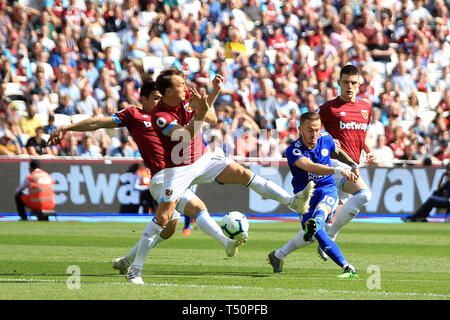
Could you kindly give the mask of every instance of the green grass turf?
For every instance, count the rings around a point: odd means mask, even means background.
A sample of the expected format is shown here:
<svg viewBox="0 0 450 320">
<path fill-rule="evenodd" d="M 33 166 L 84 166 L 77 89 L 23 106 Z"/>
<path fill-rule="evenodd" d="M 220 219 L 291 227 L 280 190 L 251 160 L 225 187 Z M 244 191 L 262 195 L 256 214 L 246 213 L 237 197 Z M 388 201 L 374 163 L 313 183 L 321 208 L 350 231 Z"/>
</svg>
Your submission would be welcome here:
<svg viewBox="0 0 450 320">
<path fill-rule="evenodd" d="M 139 238 L 146 224 L 109 223 L 42 222 L 1 222 L 0 227 L 0 299 L 157 299 L 161 300 L 246 299 L 278 300 L 309 299 L 428 299 L 450 300 L 450 224 L 425 223 L 391 224 L 350 223 L 340 234 L 337 241 L 348 261 L 357 268 L 360 279 L 335 279 L 342 270 L 331 261 L 321 261 L 316 252 L 316 243 L 294 252 L 285 259 L 284 274 L 274 274 L 266 259 L 269 252 L 280 247 L 294 236 L 298 229 L 298 223 L 290 222 L 260 224 L 254 223 L 250 225 L 250 239 L 235 259 L 227 259 L 222 245 L 208 237 L 199 230 L 194 228 L 191 237 L 181 237 L 181 227 L 171 239 L 160 244 L 152 250 L 146 261 L 143 278 L 147 285 L 141 286 L 131 285 L 111 267 L 111 259 L 125 254 Z M 66 282 L 71 279 L 66 269 L 72 265 L 79 266 L 81 273 L 80 289 L 69 289 Z M 378 266 L 380 271 L 380 289 L 369 289 L 367 283 L 373 284 L 372 273 L 368 273 L 369 266 Z"/>
</svg>

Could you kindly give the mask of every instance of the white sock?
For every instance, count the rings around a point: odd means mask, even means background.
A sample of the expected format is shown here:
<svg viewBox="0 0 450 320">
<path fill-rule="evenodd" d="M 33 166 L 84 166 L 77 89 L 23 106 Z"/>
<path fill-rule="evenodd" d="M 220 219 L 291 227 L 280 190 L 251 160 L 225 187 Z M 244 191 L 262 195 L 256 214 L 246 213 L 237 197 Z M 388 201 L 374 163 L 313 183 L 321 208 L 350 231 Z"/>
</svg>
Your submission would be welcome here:
<svg viewBox="0 0 450 320">
<path fill-rule="evenodd" d="M 128 264 L 135 259 L 137 250 L 139 244 L 139 240 L 135 245 L 123 258 L 127 260 L 126 261 Z M 153 247 L 154 247 L 158 244 L 167 239 L 162 238 L 159 234 L 158 236 L 155 243 Z"/>
<path fill-rule="evenodd" d="M 146 258 L 150 251 L 156 243 L 158 238 L 164 227 L 159 226 L 156 222 L 152 220 L 146 227 L 138 244 L 136 255 L 134 261 L 132 265 L 142 269 Z"/>
<path fill-rule="evenodd" d="M 309 243 L 304 241 L 303 237 L 304 233 L 304 230 L 300 230 L 297 235 L 293 238 L 281 248 L 276 250 L 274 254 L 277 258 L 282 259 L 283 259 L 289 254 L 297 249 L 301 248 L 307 245 Z"/>
<path fill-rule="evenodd" d="M 361 190 L 348 199 L 342 207 L 338 213 L 336 218 L 331 226 L 327 232 L 331 239 L 334 241 L 337 235 L 341 228 L 351 221 L 359 212 L 370 200 L 372 195 L 370 190 Z"/>
<path fill-rule="evenodd" d="M 288 206 L 291 202 L 292 196 L 282 188 L 275 183 L 269 180 L 267 180 L 255 174 L 254 175 L 247 186 L 259 194 L 264 198 L 276 200 L 282 204 Z"/>
<path fill-rule="evenodd" d="M 207 211 L 200 211 L 195 218 L 195 221 L 198 227 L 206 234 L 221 242 L 225 247 L 230 239 L 224 235 L 222 230 L 215 220 L 211 217 Z"/>
<path fill-rule="evenodd" d="M 129 263 L 133 261 L 134 261 L 136 254 L 139 243 L 139 240 L 134 246 L 124 257 L 127 261 Z"/>
</svg>

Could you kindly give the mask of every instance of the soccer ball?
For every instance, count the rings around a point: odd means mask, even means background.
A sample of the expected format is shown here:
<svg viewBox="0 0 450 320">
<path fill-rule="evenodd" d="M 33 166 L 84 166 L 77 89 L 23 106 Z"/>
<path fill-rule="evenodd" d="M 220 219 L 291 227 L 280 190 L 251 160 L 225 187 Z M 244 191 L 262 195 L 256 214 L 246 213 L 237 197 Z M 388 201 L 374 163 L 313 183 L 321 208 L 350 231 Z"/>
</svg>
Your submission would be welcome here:
<svg viewBox="0 0 450 320">
<path fill-rule="evenodd" d="M 222 219 L 221 223 L 221 227 L 223 231 L 226 236 L 232 239 L 238 238 L 240 236 L 245 232 L 248 233 L 249 227 L 249 223 L 245 215 L 238 211 L 233 211 L 226 214 Z"/>
</svg>

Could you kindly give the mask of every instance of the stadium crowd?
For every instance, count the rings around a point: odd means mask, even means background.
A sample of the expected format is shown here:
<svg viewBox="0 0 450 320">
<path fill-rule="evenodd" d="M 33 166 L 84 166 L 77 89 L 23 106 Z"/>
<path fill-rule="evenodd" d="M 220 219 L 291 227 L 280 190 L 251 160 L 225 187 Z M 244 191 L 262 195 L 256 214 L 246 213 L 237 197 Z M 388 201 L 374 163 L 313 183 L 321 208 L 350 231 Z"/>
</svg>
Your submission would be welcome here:
<svg viewBox="0 0 450 320">
<path fill-rule="evenodd" d="M 170 66 L 182 69 L 191 87 L 211 89 L 211 80 L 216 73 L 225 76 L 224 87 L 214 106 L 218 119 L 217 125 L 204 127 L 209 150 L 227 156 L 283 157 L 287 146 L 297 138 L 297 128 L 301 113 L 316 110 L 322 103 L 337 96 L 339 71 L 346 64 L 351 63 L 359 68 L 362 76 L 358 97 L 371 102 L 373 115 L 369 132 L 377 157 L 389 164 L 393 159 L 427 161 L 441 161 L 449 158 L 450 58 L 450 2 L 443 0 L 304 0 L 300 1 L 252 0 L 70 0 L 14 1 L 0 0 L 0 155 L 44 155 L 98 157 L 103 156 L 134 157 L 140 155 L 136 145 L 125 129 L 103 129 L 95 132 L 67 134 L 61 146 L 46 146 L 46 135 L 60 125 L 81 120 L 94 115 L 108 116 L 131 105 L 139 105 L 139 89 L 145 79 L 155 79 L 160 71 Z"/>
</svg>

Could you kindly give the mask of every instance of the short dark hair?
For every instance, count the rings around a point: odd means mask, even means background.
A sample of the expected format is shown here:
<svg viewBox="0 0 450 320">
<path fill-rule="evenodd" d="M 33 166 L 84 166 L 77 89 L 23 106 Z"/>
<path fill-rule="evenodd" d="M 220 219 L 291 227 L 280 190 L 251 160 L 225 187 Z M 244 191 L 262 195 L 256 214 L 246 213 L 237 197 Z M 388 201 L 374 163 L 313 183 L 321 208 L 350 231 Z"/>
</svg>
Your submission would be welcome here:
<svg viewBox="0 0 450 320">
<path fill-rule="evenodd" d="M 341 69 L 340 74 L 341 79 L 344 74 L 349 75 L 359 75 L 359 71 L 357 67 L 353 65 L 349 64 L 350 65 L 346 65 Z"/>
<path fill-rule="evenodd" d="M 36 170 L 34 169 L 40 168 L 40 161 L 36 159 L 32 159 L 29 165 L 29 166 L 31 170 Z"/>
<path fill-rule="evenodd" d="M 300 123 L 302 123 L 307 120 L 313 121 L 320 120 L 320 116 L 319 113 L 310 111 L 302 114 L 300 119 Z"/>
<path fill-rule="evenodd" d="M 176 68 L 168 68 L 170 69 L 163 70 L 158 76 L 156 80 L 156 87 L 159 92 L 163 95 L 165 94 L 166 89 L 173 87 L 172 78 L 173 74 L 184 78 L 184 73 L 180 70 Z"/>
<path fill-rule="evenodd" d="M 152 92 L 156 90 L 156 82 L 152 80 L 150 80 L 144 82 L 140 90 L 140 96 L 141 98 L 144 97 L 148 98 L 151 94 Z"/>
</svg>

